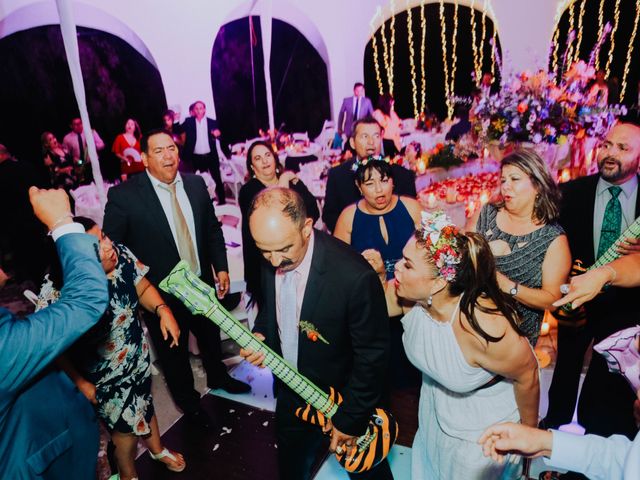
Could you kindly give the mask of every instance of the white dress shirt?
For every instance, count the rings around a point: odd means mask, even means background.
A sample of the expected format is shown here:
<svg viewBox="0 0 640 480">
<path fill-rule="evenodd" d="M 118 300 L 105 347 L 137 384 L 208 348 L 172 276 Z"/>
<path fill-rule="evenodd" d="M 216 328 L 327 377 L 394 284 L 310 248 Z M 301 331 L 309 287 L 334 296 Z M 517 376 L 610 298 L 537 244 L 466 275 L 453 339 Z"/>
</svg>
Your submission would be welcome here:
<svg viewBox="0 0 640 480">
<path fill-rule="evenodd" d="M 72 154 L 74 162 L 78 162 L 80 156 L 80 152 L 78 138 L 77 133 L 72 131 L 67 134 L 63 139 L 63 145 L 66 149 L 66 150 Z M 103 141 L 95 130 L 93 130 L 93 135 L 95 146 L 98 151 L 104 149 L 104 143 Z M 84 130 L 81 135 L 81 137 L 83 140 L 83 146 L 86 157 L 88 149 L 86 142 L 86 138 Z"/>
<path fill-rule="evenodd" d="M 208 123 L 206 116 L 201 120 L 195 119 L 196 131 L 196 142 L 194 148 L 194 154 L 202 155 L 207 154 L 211 152 L 209 141 Z"/>
<path fill-rule="evenodd" d="M 600 178 L 597 183 L 594 209 L 593 226 L 594 256 L 597 260 L 597 254 L 601 233 L 602 224 L 607 203 L 611 198 L 611 194 L 607 189 L 614 185 Z M 618 197 L 621 205 L 622 214 L 621 233 L 635 220 L 635 210 L 638 182 L 636 174 L 632 178 L 623 184 L 618 185 L 623 189 Z"/>
<path fill-rule="evenodd" d="M 195 222 L 192 208 L 186 193 L 183 182 L 179 172 L 173 182 L 176 186 L 176 196 L 181 209 L 185 218 L 190 235 L 192 240 L 198 267 L 196 274 L 200 277 L 200 262 L 196 240 Z M 176 246 L 178 243 L 171 200 L 171 193 L 167 189 L 166 184 L 157 179 L 146 170 L 146 173 L 150 180 L 164 212 L 172 233 L 173 238 Z"/>
<path fill-rule="evenodd" d="M 81 224 L 73 222 L 74 223 L 65 224 L 59 227 L 58 227 L 51 231 L 51 235 L 54 242 L 61 237 L 67 234 L 74 233 L 85 233 L 85 229 Z"/>
<path fill-rule="evenodd" d="M 633 441 L 622 435 L 613 435 L 607 438 L 591 434 L 582 436 L 553 430 L 552 456 L 548 459 L 544 457 L 544 462 L 551 467 L 569 470 L 581 473 L 594 480 L 640 480 L 640 432 Z"/>
<path fill-rule="evenodd" d="M 311 265 L 314 246 L 314 233 L 312 231 L 306 253 L 302 261 L 298 267 L 292 271 L 296 274 L 296 318 L 300 321 L 301 310 Z M 279 337 L 282 338 L 281 331 L 281 323 L 280 291 L 284 276 L 284 272 L 276 270 L 275 278 L 276 308 L 276 315 Z"/>
</svg>

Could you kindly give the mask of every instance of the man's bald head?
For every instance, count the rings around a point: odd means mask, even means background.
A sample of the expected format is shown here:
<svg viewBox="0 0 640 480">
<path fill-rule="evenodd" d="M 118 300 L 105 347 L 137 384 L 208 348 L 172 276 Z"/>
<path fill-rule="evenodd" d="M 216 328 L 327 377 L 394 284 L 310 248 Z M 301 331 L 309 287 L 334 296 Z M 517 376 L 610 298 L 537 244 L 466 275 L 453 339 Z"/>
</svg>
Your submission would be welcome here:
<svg viewBox="0 0 640 480">
<path fill-rule="evenodd" d="M 250 232 L 255 242 L 265 259 L 275 267 L 285 271 L 294 270 L 302 261 L 306 253 L 312 230 L 313 221 L 307 217 L 305 205 L 301 197 L 293 190 L 278 187 L 274 187 L 263 190 L 255 196 L 248 211 Z"/>
</svg>

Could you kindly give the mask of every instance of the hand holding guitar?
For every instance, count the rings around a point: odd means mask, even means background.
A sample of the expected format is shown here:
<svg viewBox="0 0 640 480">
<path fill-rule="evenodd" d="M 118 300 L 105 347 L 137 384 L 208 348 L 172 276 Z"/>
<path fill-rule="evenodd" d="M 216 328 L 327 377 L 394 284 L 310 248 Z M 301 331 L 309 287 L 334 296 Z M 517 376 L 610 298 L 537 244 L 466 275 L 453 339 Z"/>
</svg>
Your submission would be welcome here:
<svg viewBox="0 0 640 480">
<path fill-rule="evenodd" d="M 636 253 L 640 253 L 640 239 L 636 238 L 628 237 L 619 245 L 617 250 L 620 254 L 625 255 Z"/>
<path fill-rule="evenodd" d="M 252 364 L 261 368 L 265 368 L 264 367 L 265 354 L 261 352 L 257 352 L 251 349 L 247 348 L 241 348 L 239 354 L 248 362 Z M 254 333 L 254 336 L 259 340 L 264 342 L 265 338 L 262 334 L 258 333 Z"/>
<path fill-rule="evenodd" d="M 345 434 L 338 430 L 332 423 L 330 419 L 327 419 L 324 427 L 323 428 L 323 433 L 330 433 L 331 442 L 329 448 L 331 452 L 343 453 L 345 450 L 348 451 L 355 446 L 356 437 Z"/>
</svg>

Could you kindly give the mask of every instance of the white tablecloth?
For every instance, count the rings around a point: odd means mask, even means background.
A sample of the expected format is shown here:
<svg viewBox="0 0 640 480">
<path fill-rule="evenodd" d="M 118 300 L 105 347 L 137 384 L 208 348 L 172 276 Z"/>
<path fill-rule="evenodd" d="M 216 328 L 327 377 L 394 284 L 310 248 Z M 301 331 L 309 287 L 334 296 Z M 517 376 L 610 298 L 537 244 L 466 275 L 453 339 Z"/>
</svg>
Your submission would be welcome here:
<svg viewBox="0 0 640 480">
<path fill-rule="evenodd" d="M 402 143 L 403 147 L 407 145 L 412 142 L 418 142 L 421 146 L 423 151 L 429 150 L 434 148 L 438 143 L 444 143 L 445 139 L 446 133 L 442 132 L 441 133 L 421 131 L 416 131 L 402 137 Z"/>
</svg>

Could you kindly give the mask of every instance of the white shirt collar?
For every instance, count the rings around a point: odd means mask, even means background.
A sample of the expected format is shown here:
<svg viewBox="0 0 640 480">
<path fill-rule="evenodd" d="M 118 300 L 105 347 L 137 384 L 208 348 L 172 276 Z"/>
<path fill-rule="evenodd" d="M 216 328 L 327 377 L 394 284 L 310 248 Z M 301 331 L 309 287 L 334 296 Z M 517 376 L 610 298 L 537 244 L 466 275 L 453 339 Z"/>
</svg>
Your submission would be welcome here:
<svg viewBox="0 0 640 480">
<path fill-rule="evenodd" d="M 158 179 L 151 174 L 148 169 L 144 169 L 154 187 L 159 187 L 166 188 L 167 184 Z M 182 179 L 180 173 L 178 172 L 173 182 L 172 182 L 168 185 L 182 183 Z"/>
<path fill-rule="evenodd" d="M 635 175 L 626 182 L 618 186 L 622 189 L 622 193 L 626 198 L 630 198 L 633 193 L 637 189 L 638 183 L 637 175 Z M 610 187 L 615 185 L 600 177 L 598 181 L 596 191 L 596 195 L 598 196 L 604 193 Z"/>
</svg>

